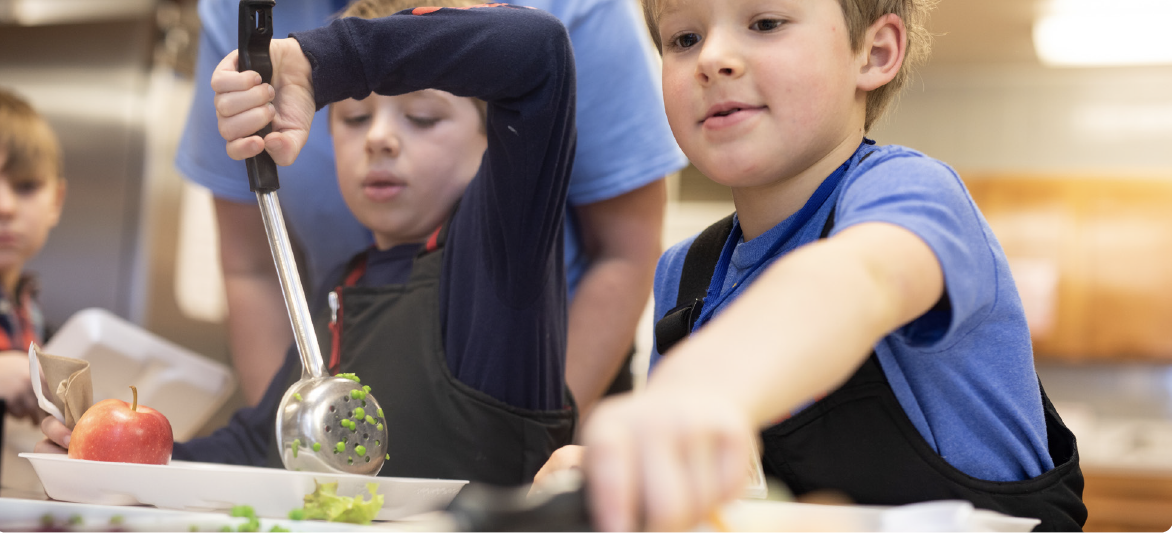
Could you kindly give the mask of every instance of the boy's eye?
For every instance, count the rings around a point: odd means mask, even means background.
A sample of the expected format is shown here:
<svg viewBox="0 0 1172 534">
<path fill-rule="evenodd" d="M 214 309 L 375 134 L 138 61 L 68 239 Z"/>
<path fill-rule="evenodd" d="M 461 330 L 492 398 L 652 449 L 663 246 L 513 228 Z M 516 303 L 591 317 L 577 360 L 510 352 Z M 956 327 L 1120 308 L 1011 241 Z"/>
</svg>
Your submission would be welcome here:
<svg viewBox="0 0 1172 534">
<path fill-rule="evenodd" d="M 671 47 L 679 49 L 687 49 L 696 45 L 700 40 L 700 36 L 695 33 L 682 33 L 672 38 L 670 42 Z"/>
<path fill-rule="evenodd" d="M 21 180 L 23 181 L 18 181 L 12 185 L 14 192 L 20 195 L 30 195 L 39 191 L 42 187 L 44 183 L 42 180 Z"/>
<path fill-rule="evenodd" d="M 410 115 L 406 115 L 406 118 L 413 124 L 418 127 L 424 128 L 428 128 L 433 126 L 439 122 L 441 118 L 435 117 L 429 117 Z"/>
<path fill-rule="evenodd" d="M 352 115 L 343 117 L 342 120 L 343 123 L 348 126 L 360 126 L 368 122 L 371 118 L 371 114 L 363 114 L 359 115 Z"/>
<path fill-rule="evenodd" d="M 774 30 L 782 26 L 785 21 L 778 19 L 761 19 L 752 23 L 750 27 L 753 31 L 768 32 Z"/>
</svg>

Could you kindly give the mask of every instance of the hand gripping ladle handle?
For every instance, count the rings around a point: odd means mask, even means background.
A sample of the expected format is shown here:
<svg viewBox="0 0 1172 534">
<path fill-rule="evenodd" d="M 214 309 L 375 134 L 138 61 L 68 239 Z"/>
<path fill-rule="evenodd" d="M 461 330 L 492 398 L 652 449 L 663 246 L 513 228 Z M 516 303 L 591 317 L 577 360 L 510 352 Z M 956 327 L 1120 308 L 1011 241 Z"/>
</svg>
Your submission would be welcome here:
<svg viewBox="0 0 1172 534">
<path fill-rule="evenodd" d="M 267 152 L 263 151 L 255 157 L 247 158 L 246 165 L 251 190 L 256 193 L 267 237 L 274 259 L 282 291 L 303 367 L 303 376 L 322 377 L 327 375 L 306 301 L 276 192 L 279 186 L 276 164 Z M 272 71 L 269 48 L 273 34 L 272 15 L 275 0 L 240 0 L 239 7 L 238 71 L 254 70 L 260 74 L 264 83 L 271 83 Z M 263 137 L 271 132 L 271 123 L 255 134 Z"/>
</svg>

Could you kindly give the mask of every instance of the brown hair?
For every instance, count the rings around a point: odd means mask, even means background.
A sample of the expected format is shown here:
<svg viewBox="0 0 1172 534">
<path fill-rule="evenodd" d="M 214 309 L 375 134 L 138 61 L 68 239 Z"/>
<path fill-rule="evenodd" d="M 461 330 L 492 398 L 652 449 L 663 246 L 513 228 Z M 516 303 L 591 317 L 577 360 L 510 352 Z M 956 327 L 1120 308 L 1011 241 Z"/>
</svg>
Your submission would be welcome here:
<svg viewBox="0 0 1172 534">
<path fill-rule="evenodd" d="M 863 39 L 869 26 L 886 14 L 895 14 L 901 18 L 907 30 L 907 47 L 904 61 L 894 79 L 885 85 L 873 90 L 867 95 L 865 129 L 869 130 L 874 121 L 881 117 L 889 104 L 908 82 L 911 70 L 926 60 L 931 49 L 931 36 L 926 26 L 929 13 L 939 0 L 838 0 L 846 21 L 852 51 L 859 52 L 863 44 Z M 662 44 L 658 26 L 663 0 L 642 0 L 645 20 L 657 49 L 662 53 Z"/>
<path fill-rule="evenodd" d="M 386 17 L 404 10 L 422 7 L 439 7 L 460 8 L 483 4 L 485 0 L 356 0 L 350 4 L 338 14 L 337 18 L 355 17 L 365 19 L 370 19 Z M 472 98 L 474 103 L 480 115 L 482 128 L 487 124 L 487 103 L 480 99 Z"/>
<path fill-rule="evenodd" d="M 12 176 L 23 177 L 41 177 L 52 179 L 61 178 L 61 154 L 58 140 L 46 121 L 23 99 L 10 91 L 0 88 L 0 154 L 5 155 L 2 171 Z"/>
</svg>

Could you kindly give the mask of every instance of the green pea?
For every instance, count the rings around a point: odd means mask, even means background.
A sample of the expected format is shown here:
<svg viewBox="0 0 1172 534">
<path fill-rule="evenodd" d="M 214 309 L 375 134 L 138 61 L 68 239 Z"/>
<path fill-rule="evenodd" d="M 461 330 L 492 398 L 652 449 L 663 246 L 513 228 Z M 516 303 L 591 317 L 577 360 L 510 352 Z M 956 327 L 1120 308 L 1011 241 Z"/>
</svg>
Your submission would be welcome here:
<svg viewBox="0 0 1172 534">
<path fill-rule="evenodd" d="M 351 423 L 352 422 L 348 419 L 342 419 L 340 423 L 345 427 L 349 427 L 349 426 Z"/>
<path fill-rule="evenodd" d="M 385 459 L 388 460 L 389 460 L 389 453 L 385 455 Z"/>
<path fill-rule="evenodd" d="M 345 449 L 345 442 L 343 441 L 339 441 L 334 449 L 338 452 L 343 452 Z"/>
<path fill-rule="evenodd" d="M 295 393 L 293 397 L 298 401 L 302 401 L 303 399 L 300 393 Z"/>
<path fill-rule="evenodd" d="M 359 445 L 355 447 L 355 452 L 360 455 L 360 456 L 365 455 L 366 449 L 363 445 Z"/>
<path fill-rule="evenodd" d="M 300 439 L 295 439 L 291 445 L 292 453 L 294 458 L 297 458 L 300 446 Z"/>
<path fill-rule="evenodd" d="M 369 385 L 364 385 L 362 388 L 364 392 L 369 393 L 371 389 Z"/>
<path fill-rule="evenodd" d="M 365 418 L 365 412 L 363 408 L 356 408 L 354 411 L 354 418 L 357 420 L 361 420 Z"/>
<path fill-rule="evenodd" d="M 321 444 L 319 443 L 314 443 L 312 447 L 315 453 L 316 452 L 320 452 L 321 448 Z"/>
<path fill-rule="evenodd" d="M 353 373 L 340 373 L 335 376 L 348 379 L 356 382 L 360 382 L 360 381 L 357 375 Z"/>
<path fill-rule="evenodd" d="M 380 407 L 378 410 L 377 408 L 377 414 L 379 418 L 385 418 L 383 411 Z"/>
<path fill-rule="evenodd" d="M 353 389 L 355 390 L 351 390 L 350 395 L 351 399 L 358 399 L 360 394 L 361 394 L 361 390 L 359 389 Z"/>
<path fill-rule="evenodd" d="M 353 465 L 353 457 L 349 457 L 348 459 L 348 463 L 349 465 Z"/>
<path fill-rule="evenodd" d="M 288 517 L 290 519 L 299 521 L 305 519 L 305 511 L 301 508 L 297 508 L 299 509 L 294 509 L 289 512 Z"/>
<path fill-rule="evenodd" d="M 376 427 L 376 429 L 381 431 L 384 428 L 382 423 L 378 423 Z"/>
<path fill-rule="evenodd" d="M 365 421 L 369 424 L 373 425 L 377 423 L 376 422 L 374 418 L 368 415 L 365 417 Z"/>
</svg>

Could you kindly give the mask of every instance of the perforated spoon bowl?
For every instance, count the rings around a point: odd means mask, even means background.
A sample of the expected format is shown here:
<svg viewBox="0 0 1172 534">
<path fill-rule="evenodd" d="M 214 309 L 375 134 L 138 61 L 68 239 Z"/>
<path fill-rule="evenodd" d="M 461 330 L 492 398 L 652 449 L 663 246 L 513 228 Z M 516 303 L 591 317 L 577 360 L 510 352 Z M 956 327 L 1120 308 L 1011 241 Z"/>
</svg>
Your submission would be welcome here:
<svg viewBox="0 0 1172 534">
<path fill-rule="evenodd" d="M 384 463 L 387 447 L 387 431 L 381 408 L 375 398 L 355 380 L 337 376 L 329 376 L 325 369 L 276 193 L 279 186 L 276 165 L 266 151 L 246 161 L 250 185 L 257 198 L 303 367 L 301 378 L 286 391 L 279 406 L 276 421 L 276 437 L 285 469 L 372 475 L 378 473 Z M 258 72 L 265 83 L 271 82 L 272 72 L 269 50 L 272 34 L 272 10 L 275 0 L 241 0 L 239 15 L 239 50 L 238 71 L 251 70 Z M 272 129 L 267 126 L 256 134 L 264 138 Z"/>
</svg>

